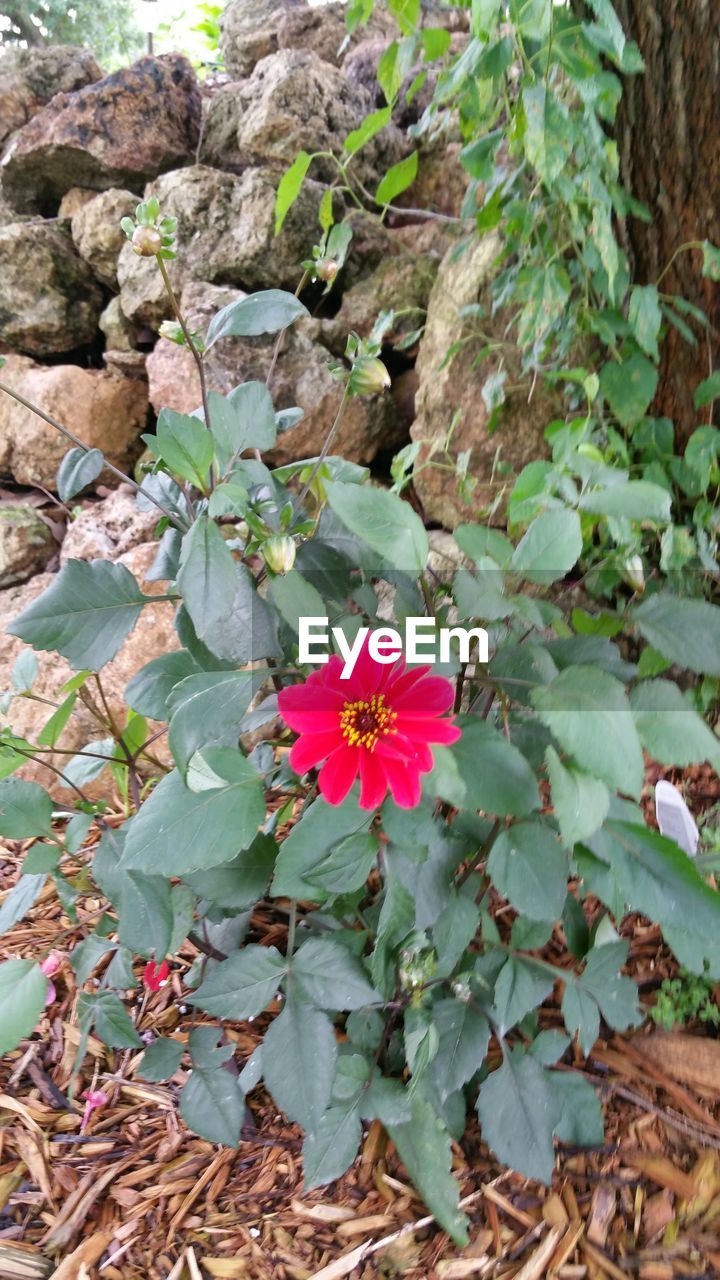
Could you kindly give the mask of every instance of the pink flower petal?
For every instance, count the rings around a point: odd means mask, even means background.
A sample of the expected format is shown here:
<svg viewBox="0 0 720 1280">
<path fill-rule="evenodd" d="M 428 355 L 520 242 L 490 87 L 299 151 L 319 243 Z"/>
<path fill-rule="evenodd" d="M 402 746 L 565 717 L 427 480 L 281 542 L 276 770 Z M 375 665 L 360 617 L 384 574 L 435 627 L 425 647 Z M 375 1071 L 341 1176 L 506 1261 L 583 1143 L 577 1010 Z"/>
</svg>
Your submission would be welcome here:
<svg viewBox="0 0 720 1280">
<path fill-rule="evenodd" d="M 320 772 L 318 781 L 321 793 L 327 802 L 332 805 L 339 805 L 345 800 L 356 778 L 359 766 L 359 753 L 357 749 L 344 746 L 340 746 L 332 753 Z"/>
<path fill-rule="evenodd" d="M 339 727 L 333 732 L 315 734 L 309 733 L 302 736 L 293 744 L 289 754 L 289 762 L 294 771 L 301 776 L 325 759 L 342 743 Z"/>
<path fill-rule="evenodd" d="M 360 771 L 361 785 L 360 808 L 367 810 L 374 810 L 382 803 L 387 792 L 387 777 L 382 759 L 375 751 L 361 750 L 360 755 Z"/>
<path fill-rule="evenodd" d="M 426 742 L 449 745 L 457 741 L 461 736 L 461 729 L 449 720 L 417 717 L 406 717 L 404 713 L 400 713 L 396 722 L 396 726 L 399 732 L 415 742 Z"/>
<path fill-rule="evenodd" d="M 384 762 L 387 778 L 394 800 L 399 807 L 407 809 L 412 808 L 419 804 L 421 797 L 421 783 L 419 769 L 411 763 L 405 763 L 389 758 Z"/>
<path fill-rule="evenodd" d="M 437 676 L 426 676 L 414 685 L 399 693 L 395 692 L 392 698 L 392 708 L 406 716 L 419 716 L 424 717 L 442 714 L 450 710 L 453 704 L 455 693 L 452 683 L 448 679 Z"/>
<path fill-rule="evenodd" d="M 341 684 L 349 689 L 347 696 L 349 700 L 364 698 L 378 692 L 387 682 L 391 668 L 387 665 L 376 662 L 369 654 L 369 635 L 367 636 L 357 659 L 351 676 Z"/>
</svg>

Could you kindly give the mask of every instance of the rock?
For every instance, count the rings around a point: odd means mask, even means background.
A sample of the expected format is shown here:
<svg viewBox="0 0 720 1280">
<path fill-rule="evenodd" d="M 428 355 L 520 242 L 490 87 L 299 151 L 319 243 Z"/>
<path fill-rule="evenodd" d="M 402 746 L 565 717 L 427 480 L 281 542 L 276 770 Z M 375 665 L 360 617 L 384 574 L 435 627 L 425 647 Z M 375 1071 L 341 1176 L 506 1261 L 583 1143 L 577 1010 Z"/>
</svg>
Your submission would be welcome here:
<svg viewBox="0 0 720 1280">
<path fill-rule="evenodd" d="M 246 79 L 261 59 L 284 48 L 311 50 L 328 63 L 337 64 L 341 59 L 348 36 L 343 5 L 335 2 L 312 7 L 303 0 L 253 0 L 252 5 L 245 0 L 230 0 L 221 16 L 221 36 L 220 45 L 225 65 L 234 79 Z M 391 40 L 397 29 L 393 18 L 383 8 L 376 6 L 367 25 L 360 28 L 360 39 L 369 33 L 382 34 Z"/>
<path fill-rule="evenodd" d="M 173 626 L 174 608 L 169 601 L 144 606 L 138 622 L 116 657 L 102 670 L 101 679 L 111 712 L 118 723 L 123 724 L 127 715 L 123 692 L 132 676 L 151 660 L 177 648 L 179 643 Z M 0 592 L 0 691 L 10 688 L 12 668 L 18 656 L 29 647 L 15 637 L 4 635 L 6 627 L 54 581 L 54 575 L 45 573 L 35 577 L 23 587 Z M 38 663 L 38 675 L 34 688 L 35 694 L 55 702 L 61 699 L 61 688 L 75 673 L 64 659 L 53 653 L 40 652 L 35 655 Z M 79 698 L 59 743 L 64 750 L 77 751 L 88 744 L 106 737 L 107 733 Z M 5 718 L 17 734 L 34 743 L 52 709 L 36 701 L 15 698 Z M 145 577 L 156 556 L 157 543 L 143 543 L 118 558 L 138 579 L 145 595 L 164 594 L 165 584 L 147 581 Z M 36 781 L 67 802 L 71 793 L 50 770 L 40 763 L 31 762 L 14 776 Z M 112 795 L 114 788 L 107 770 L 97 781 L 82 789 L 93 798 Z M 159 739 L 149 750 L 164 763 L 170 760 L 163 740 Z M 54 753 L 42 758 L 60 770 L 68 759 L 67 755 Z M 149 762 L 143 766 L 143 773 L 159 773 Z M 87 690 L 94 693 L 94 682 L 90 679 Z M 149 734 L 157 726 L 150 721 Z"/>
<path fill-rule="evenodd" d="M 239 177 L 199 165 L 165 174 L 148 188 L 146 195 L 156 194 L 164 213 L 178 218 L 178 258 L 166 264 L 174 289 L 179 293 L 188 281 L 201 280 L 250 288 L 265 287 L 295 288 L 302 273 L 301 263 L 311 249 L 322 188 L 313 181 L 306 182 L 277 239 L 274 234 L 274 200 L 279 176 L 266 168 L 248 169 Z M 172 316 L 171 307 L 154 259 L 139 258 L 128 243 L 120 253 L 118 272 L 122 310 L 133 323 L 158 329 L 163 320 Z"/>
<path fill-rule="evenodd" d="M 302 149 L 309 153 L 340 152 L 344 138 L 361 123 L 373 108 L 371 97 L 364 88 L 351 82 L 339 71 L 307 49 L 284 49 L 261 60 L 247 81 L 226 85 L 211 99 L 203 136 L 201 158 L 208 164 L 237 171 L 253 165 L 275 165 L 284 172 Z M 362 181 L 376 185 L 381 175 L 407 152 L 407 145 L 397 129 L 389 124 L 359 152 L 353 165 Z M 338 175 L 334 161 L 319 157 L 313 163 L 311 175 L 331 182 Z"/>
<path fill-rule="evenodd" d="M 70 236 L 62 226 L 47 222 L 32 221 L 12 224 L 0 228 L 0 332 L 9 346 L 32 355 L 44 355 L 68 352 L 94 339 L 103 301 L 101 292 L 85 262 L 78 256 Z"/>
<path fill-rule="evenodd" d="M 111 188 L 86 202 L 73 214 L 71 223 L 72 237 L 81 258 L 87 263 L 98 280 L 113 289 L 117 289 L 117 262 L 121 248 L 126 242 L 126 237 L 120 226 L 121 218 L 134 215 L 138 201 L 134 193 L 121 189 Z"/>
<path fill-rule="evenodd" d="M 73 187 L 62 197 L 58 210 L 58 217 L 61 219 L 70 219 L 86 204 L 97 196 L 97 192 L 95 190 L 83 187 Z"/>
<path fill-rule="evenodd" d="M 99 448 L 114 465 L 127 470 L 139 452 L 139 437 L 145 426 L 147 411 L 147 387 L 141 382 L 122 377 L 107 370 L 91 370 L 72 365 L 42 366 L 24 357 L 9 356 L 0 376 L 5 383 L 71 430 L 90 447 Z M 0 473 L 12 476 L 18 484 L 55 489 L 57 469 L 70 446 L 63 436 L 34 413 L 4 393 L 0 393 Z"/>
<path fill-rule="evenodd" d="M 58 93 L 71 93 L 102 78 L 102 72 L 90 51 L 79 47 L 62 45 L 42 48 L 7 49 L 0 58 L 0 147 L 4 144 L 11 133 L 25 125 L 34 115 Z"/>
<path fill-rule="evenodd" d="M 74 186 L 103 190 L 123 186 L 139 192 L 150 178 L 192 160 L 197 144 L 201 113 L 201 98 L 195 75 L 189 61 L 177 53 L 156 58 L 148 57 L 74 93 L 59 95 L 13 137 L 2 160 L 2 181 L 6 196 L 19 211 L 53 212 L 62 196 Z"/>
<path fill-rule="evenodd" d="M 339 311 L 333 318 L 322 322 L 323 337 L 332 350 L 341 355 L 344 350 L 348 333 L 353 331 L 364 337 L 369 335 L 381 311 L 392 310 L 399 315 L 387 337 L 387 342 L 394 342 L 422 325 L 430 294 L 440 263 L 441 253 L 416 253 L 404 247 L 398 236 L 390 246 L 392 251 L 380 261 L 373 272 L 359 281 L 344 293 Z"/>
<path fill-rule="evenodd" d="M 502 242 L 494 232 L 471 242 L 470 248 L 455 260 L 452 247 L 444 259 L 430 297 L 426 326 L 420 345 L 416 367 L 419 383 L 416 399 L 416 418 L 411 429 L 412 439 L 423 444 L 443 442 L 454 422 L 450 451 L 453 459 L 465 451 L 470 453 L 468 473 L 477 483 L 469 505 L 458 495 L 455 475 L 432 465 L 426 466 L 428 448 L 423 446 L 415 465 L 414 485 L 428 518 L 450 529 L 485 512 L 498 500 L 508 479 L 496 473 L 498 457 L 517 473 L 526 463 L 549 455 L 543 430 L 557 413 L 561 402 L 554 402 L 538 385 L 531 396 L 531 378 L 522 371 L 518 352 L 506 339 L 507 315 L 498 313 L 482 321 L 483 333 L 502 346 L 502 364 L 510 390 L 496 432 L 488 433 L 489 412 L 482 397 L 482 389 L 489 376 L 501 368 L 497 353 L 474 364 L 485 342 L 480 338 L 462 345 L 451 360 L 443 364 L 451 346 L 469 333 L 459 312 L 464 306 L 483 302 L 489 317 L 491 310 L 489 292 Z"/>
<path fill-rule="evenodd" d="M 105 336 L 106 348 L 118 352 L 129 352 L 136 349 L 138 340 L 138 330 L 125 316 L 121 307 L 120 298 L 116 296 L 111 299 L 101 314 L 98 321 L 99 327 Z"/>
<path fill-rule="evenodd" d="M 115 561 L 136 546 L 151 541 L 158 521 L 158 512 L 153 508 L 150 512 L 140 511 L 133 491 L 127 486 L 123 486 L 101 501 L 89 503 L 73 521 L 68 524 L 60 555 L 61 565 L 72 559 L 88 560 L 101 559 Z"/>
<path fill-rule="evenodd" d="M 330 371 L 330 352 L 319 342 L 320 324 L 314 320 L 298 322 L 289 330 L 275 368 L 271 388 L 276 409 L 298 406 L 305 410 L 305 417 L 297 426 L 279 436 L 276 447 L 266 456 L 278 464 L 318 454 L 336 416 L 342 390 Z M 382 449 L 393 447 L 402 438 L 403 428 L 391 395 L 352 399 L 348 402 L 332 450 L 353 461 L 368 462 Z M 175 344 L 161 339 L 147 362 L 151 401 L 156 412 L 165 407 L 188 413 L 197 408 L 201 400 L 199 384 L 190 353 Z M 244 380 L 266 380 L 274 341 L 273 337 L 252 339 L 225 339 L 215 344 L 207 360 L 208 387 L 226 393 Z M 196 284 L 183 290 L 182 305 L 194 325 L 204 328 L 210 317 L 207 310 L 199 310 L 192 295 L 202 295 L 207 286 Z M 216 307 L 231 299 L 216 295 Z"/>
<path fill-rule="evenodd" d="M 33 507 L 22 503 L 0 502 L 0 590 L 25 581 L 35 573 L 42 572 L 57 548 L 50 528 Z"/>
<path fill-rule="evenodd" d="M 460 164 L 458 156 L 462 144 L 442 138 L 421 148 L 417 176 L 413 184 L 396 199 L 397 208 L 420 209 L 440 213 L 453 218 L 459 218 L 470 182 L 470 177 Z"/>
</svg>

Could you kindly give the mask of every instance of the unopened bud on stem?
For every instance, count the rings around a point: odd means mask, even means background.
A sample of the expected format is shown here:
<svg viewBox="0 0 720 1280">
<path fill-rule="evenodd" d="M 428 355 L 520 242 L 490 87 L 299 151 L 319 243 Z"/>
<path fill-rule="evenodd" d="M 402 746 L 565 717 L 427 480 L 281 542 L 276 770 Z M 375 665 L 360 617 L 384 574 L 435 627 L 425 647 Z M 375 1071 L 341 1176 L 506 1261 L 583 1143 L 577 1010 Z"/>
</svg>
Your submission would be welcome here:
<svg viewBox="0 0 720 1280">
<path fill-rule="evenodd" d="M 378 358 L 369 356 L 358 359 L 352 368 L 349 379 L 349 392 L 353 395 L 369 395 L 381 393 L 389 387 L 391 382 L 390 376 L 384 364 Z"/>
<path fill-rule="evenodd" d="M 152 227 L 139 225 L 133 233 L 131 242 L 134 251 L 138 256 L 145 257 L 157 256 L 163 246 L 163 240 L 159 231 Z"/>
<path fill-rule="evenodd" d="M 294 539 L 287 535 L 274 535 L 266 540 L 262 545 L 262 554 L 266 565 L 274 574 L 285 574 L 291 570 L 295 561 L 296 549 Z"/>
</svg>

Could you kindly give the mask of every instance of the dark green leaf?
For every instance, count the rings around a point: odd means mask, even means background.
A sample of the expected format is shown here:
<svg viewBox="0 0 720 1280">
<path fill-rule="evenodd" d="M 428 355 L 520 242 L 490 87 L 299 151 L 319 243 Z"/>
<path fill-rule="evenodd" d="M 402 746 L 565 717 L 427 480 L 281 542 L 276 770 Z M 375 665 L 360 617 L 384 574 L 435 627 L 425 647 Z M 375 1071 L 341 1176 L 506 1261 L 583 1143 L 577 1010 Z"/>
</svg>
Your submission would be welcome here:
<svg viewBox="0 0 720 1280">
<path fill-rule="evenodd" d="M 622 426 L 631 426 L 644 416 L 655 394 L 658 380 L 658 372 L 653 363 L 644 356 L 637 352 L 622 362 L 610 361 L 605 364 L 600 374 L 600 389 L 612 412 Z"/>
<path fill-rule="evenodd" d="M 428 555 L 428 540 L 422 521 L 409 504 L 388 491 L 374 487 L 334 481 L 325 484 L 329 505 L 345 526 L 383 556 L 387 557 L 394 568 L 416 575 L 424 569 Z"/>
<path fill-rule="evenodd" d="M 285 1007 L 267 1030 L 263 1044 L 263 1073 L 265 1083 L 277 1106 L 285 1112 L 289 1119 L 300 1124 L 310 1133 L 316 1131 L 329 1104 L 335 1071 L 337 1048 L 332 1024 L 325 1014 L 296 999 L 289 993 Z"/>
<path fill-rule="evenodd" d="M 666 591 L 659 591 L 631 611 L 631 618 L 649 644 L 671 662 L 700 674 L 720 676 L 720 608 L 704 600 L 677 597 Z"/>
<path fill-rule="evenodd" d="M 275 236 L 279 234 L 286 216 L 299 194 L 305 177 L 311 162 L 311 156 L 305 151 L 301 150 L 283 175 L 277 188 L 275 206 Z"/>
<path fill-rule="evenodd" d="M 181 1042 L 170 1038 L 158 1037 L 145 1051 L 138 1069 L 141 1078 L 153 1083 L 170 1079 L 179 1068 L 185 1048 Z"/>
<path fill-rule="evenodd" d="M 582 536 L 579 516 L 572 509 L 555 509 L 542 512 L 534 519 L 516 548 L 509 567 L 529 581 L 547 585 L 565 576 L 578 560 L 582 550 Z"/>
<path fill-rule="evenodd" d="M 467 1219 L 459 1208 L 459 1187 L 451 1172 L 451 1145 L 448 1133 L 429 1102 L 416 1095 L 412 1103 L 412 1119 L 404 1124 L 388 1125 L 388 1132 L 411 1179 L 440 1225 L 460 1247 L 467 1243 Z"/>
<path fill-rule="evenodd" d="M 642 751 L 628 701 L 622 686 L 615 678 L 596 668 L 572 665 L 563 671 L 549 684 L 533 690 L 531 697 L 541 719 L 549 728 L 564 750 L 574 756 L 580 766 L 603 780 L 610 787 L 636 797 L 640 795 L 644 774 Z"/>
<path fill-rule="evenodd" d="M 213 969 L 190 999 L 190 1003 L 222 1018 L 240 1020 L 254 1017 L 261 1013 L 274 998 L 286 967 L 286 962 L 276 948 L 250 944 L 220 963 Z"/>
<path fill-rule="evenodd" d="M 43 1012 L 48 989 L 48 981 L 37 963 L 29 959 L 12 959 L 0 964 L 0 1054 L 4 1054 L 16 1048 L 21 1040 L 32 1033 Z"/>
<path fill-rule="evenodd" d="M 561 913 L 567 890 L 568 864 L 567 854 L 552 831 L 540 822 L 520 822 L 502 830 L 493 844 L 488 861 L 488 872 L 496 888 L 520 913 L 534 920 L 546 921 L 558 918 Z"/>
<path fill-rule="evenodd" d="M 89 449 L 73 448 L 64 457 L 57 474 L 57 492 L 62 502 L 69 501 L 99 477 L 105 464 L 105 458 L 99 449 Z"/>
<path fill-rule="evenodd" d="M 655 761 L 681 766 L 709 761 L 716 771 L 720 771 L 720 741 L 683 696 L 677 685 L 668 680 L 658 679 L 641 682 L 630 693 L 630 703 L 641 742 Z"/>
<path fill-rule="evenodd" d="M 543 1069 L 539 1063 L 518 1049 L 505 1055 L 502 1065 L 480 1086 L 477 1109 L 483 1136 L 501 1161 L 523 1175 L 550 1184 L 554 1165 L 553 1131 L 557 1121 L 557 1106 L 548 1088 Z"/>
<path fill-rule="evenodd" d="M 232 910 L 246 909 L 252 906 L 264 895 L 271 877 L 278 850 L 275 840 L 270 836 L 261 833 L 253 840 L 252 844 L 225 865 L 186 875 L 184 879 L 198 896 Z"/>
<path fill-rule="evenodd" d="M 0 836 L 12 840 L 20 840 L 36 836 L 51 836 L 53 832 L 52 822 L 53 802 L 45 790 L 37 784 L 13 778 L 0 781 Z"/>
<path fill-rule="evenodd" d="M 81 994 L 78 999 L 78 1018 L 82 1029 L 94 1029 L 96 1035 L 105 1044 L 112 1048 L 129 1048 L 144 1047 L 124 1005 L 117 995 L 111 992 L 101 992 L 96 994 Z"/>
<path fill-rule="evenodd" d="M 600 829 L 608 813 L 610 798 L 608 790 L 604 782 L 579 768 L 569 761 L 562 762 L 552 746 L 547 746 L 546 760 L 552 796 L 553 810 L 563 841 L 570 850 L 578 840 L 587 839 Z"/>
<path fill-rule="evenodd" d="M 450 750 L 451 757 L 456 762 L 465 791 L 463 804 L 467 807 L 499 815 L 525 816 L 540 806 L 536 777 L 524 757 L 500 732 L 484 721 L 462 716 L 458 722 L 462 728 L 462 737 Z"/>
<path fill-rule="evenodd" d="M 168 720 L 167 700 L 174 687 L 187 677 L 199 673 L 201 669 L 187 649 L 181 649 L 175 652 L 164 654 L 152 660 L 133 677 L 125 688 L 125 701 L 140 715 L 162 721 Z"/>
<path fill-rule="evenodd" d="M 207 349 L 220 338 L 236 336 L 241 337 L 250 337 L 268 333 L 276 333 L 292 324 L 295 320 L 309 314 L 306 307 L 291 293 L 276 289 L 271 289 L 252 294 L 221 309 L 212 319 L 207 334 Z"/>
<path fill-rule="evenodd" d="M 308 1134 L 305 1138 L 302 1151 L 304 1168 L 304 1188 L 305 1192 L 339 1178 L 351 1165 L 359 1148 L 362 1130 L 357 1103 L 349 1107 L 333 1106 L 324 1114 L 315 1131 Z"/>
<path fill-rule="evenodd" d="M 362 964 L 347 948 L 332 940 L 312 939 L 302 944 L 292 959 L 291 970 L 295 983 L 310 1002 L 323 1009 L 334 1010 L 354 1010 L 380 1001 L 380 997 L 369 982 Z"/>
</svg>

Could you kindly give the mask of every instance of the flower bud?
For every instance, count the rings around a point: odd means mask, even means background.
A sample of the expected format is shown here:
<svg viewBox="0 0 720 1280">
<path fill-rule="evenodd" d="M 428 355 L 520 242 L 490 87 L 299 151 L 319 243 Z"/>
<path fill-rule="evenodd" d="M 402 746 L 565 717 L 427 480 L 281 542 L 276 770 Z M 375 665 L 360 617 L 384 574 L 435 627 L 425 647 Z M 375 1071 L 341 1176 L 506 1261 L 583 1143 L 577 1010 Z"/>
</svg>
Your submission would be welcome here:
<svg viewBox="0 0 720 1280">
<path fill-rule="evenodd" d="M 627 558 L 621 570 L 621 575 L 626 583 L 632 587 L 639 594 L 643 594 L 645 589 L 645 582 L 643 561 L 640 555 L 636 554 Z"/>
<path fill-rule="evenodd" d="M 339 264 L 335 259 L 329 258 L 322 258 L 317 261 L 315 268 L 318 278 L 324 282 L 331 283 L 335 280 L 339 270 Z"/>
<path fill-rule="evenodd" d="M 132 237 L 131 243 L 135 253 L 139 256 L 144 257 L 156 256 L 164 246 L 161 234 L 155 228 L 141 225 L 136 227 Z"/>
<path fill-rule="evenodd" d="M 294 539 L 287 535 L 274 535 L 266 540 L 262 545 L 262 554 L 266 565 L 274 574 L 285 574 L 291 570 L 295 561 L 296 549 Z"/>
<path fill-rule="evenodd" d="M 160 337 L 180 345 L 185 345 L 185 337 L 181 326 L 178 322 L 169 320 L 164 320 L 161 324 L 158 332 Z"/>
<path fill-rule="evenodd" d="M 390 376 L 384 364 L 377 357 L 361 357 L 352 368 L 349 379 L 349 390 L 352 395 L 369 395 L 381 393 L 390 386 Z"/>
</svg>

